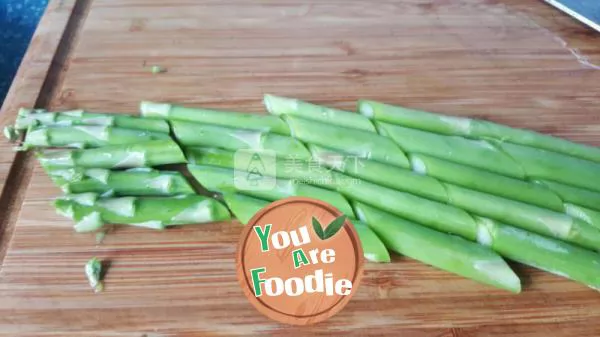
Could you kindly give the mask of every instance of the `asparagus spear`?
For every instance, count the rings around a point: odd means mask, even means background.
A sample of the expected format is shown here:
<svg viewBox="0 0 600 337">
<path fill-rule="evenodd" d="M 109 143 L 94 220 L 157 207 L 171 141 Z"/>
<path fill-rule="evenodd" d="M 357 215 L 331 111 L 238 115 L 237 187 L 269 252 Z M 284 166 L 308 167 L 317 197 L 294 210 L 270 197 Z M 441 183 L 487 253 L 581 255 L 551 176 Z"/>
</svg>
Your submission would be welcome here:
<svg viewBox="0 0 600 337">
<path fill-rule="evenodd" d="M 96 231 L 102 228 L 104 224 L 124 224 L 155 229 L 163 229 L 167 226 L 221 221 L 230 219 L 230 215 L 225 206 L 213 199 L 197 195 L 190 195 L 170 197 L 138 197 L 98 198 L 98 194 L 90 193 L 67 195 L 56 200 L 55 207 L 58 213 L 76 221 L 74 228 L 76 232 L 87 232 Z"/>
<path fill-rule="evenodd" d="M 487 232 L 484 239 L 479 242 L 483 244 L 488 245 L 495 251 L 505 257 L 515 261 L 541 269 L 551 273 L 577 281 L 597 290 L 600 288 L 600 255 L 562 241 L 543 236 L 520 229 L 502 224 L 486 218 L 475 217 L 481 229 Z"/>
<path fill-rule="evenodd" d="M 232 150 L 246 149 L 261 150 L 269 150 L 278 155 L 285 156 L 292 156 L 304 159 L 310 159 L 310 154 L 303 144 L 299 141 L 291 137 L 274 134 L 262 131 L 229 128 L 227 127 L 172 120 L 171 124 L 173 132 L 179 143 L 185 146 L 195 146 L 214 147 Z"/>
<path fill-rule="evenodd" d="M 266 132 L 270 132 L 285 135 L 290 135 L 290 131 L 287 125 L 278 116 L 264 115 L 259 115 L 246 113 L 212 110 L 200 108 L 191 108 L 165 103 L 158 103 L 142 101 L 140 105 L 140 109 L 142 116 L 147 117 L 171 120 L 180 120 L 218 125 L 236 128 L 241 128 Z"/>
<path fill-rule="evenodd" d="M 38 158 L 42 166 L 51 167 L 72 167 L 77 166 L 87 168 L 128 168 L 163 165 L 165 164 L 186 163 L 185 157 L 179 147 L 173 140 L 154 140 L 136 144 L 122 145 L 115 145 L 92 149 L 76 150 L 47 151 L 39 154 Z"/>
<path fill-rule="evenodd" d="M 335 125 L 373 132 L 377 132 L 369 119 L 359 114 L 337 109 L 322 106 L 306 102 L 296 99 L 265 94 L 263 102 L 268 112 L 274 115 L 291 115 Z"/>
<path fill-rule="evenodd" d="M 186 156 L 191 164 L 202 165 L 208 165 L 250 171 L 254 162 L 258 162 L 261 169 L 258 173 L 264 176 L 267 176 L 293 180 L 297 183 L 301 183 L 320 186 L 325 188 L 332 189 L 333 178 L 330 171 L 323 167 L 312 161 L 306 161 L 292 157 L 283 158 L 258 151 L 253 151 L 239 150 L 235 152 L 211 148 L 190 147 L 192 148 L 186 148 Z"/>
<path fill-rule="evenodd" d="M 301 183 L 297 183 L 293 180 L 281 179 L 276 179 L 266 182 L 259 182 L 253 185 L 252 172 L 237 170 L 206 165 L 188 165 L 188 169 L 195 179 L 207 189 L 215 192 L 219 192 L 235 190 L 238 193 L 252 196 L 270 201 L 274 201 L 288 197 L 295 196 L 300 196 L 318 199 L 326 202 L 337 208 L 343 213 L 349 215 L 353 215 L 352 209 L 349 203 L 342 195 L 337 192 Z M 262 179 L 265 177 L 257 177 Z"/>
<path fill-rule="evenodd" d="M 244 195 L 237 193 L 227 192 L 223 194 L 223 198 L 234 216 L 245 226 L 255 214 L 271 202 L 264 200 Z M 390 262 L 390 257 L 387 250 L 381 241 L 370 228 L 363 223 L 355 219 L 351 219 L 360 239 L 364 257 L 369 261 L 374 262 Z"/>
<path fill-rule="evenodd" d="M 100 147 L 110 145 L 116 145 L 133 144 L 145 141 L 171 139 L 167 133 L 118 128 L 109 126 L 83 125 L 78 126 L 52 126 L 30 127 L 27 132 L 22 147 L 23 151 L 34 147 L 64 147 L 83 148 Z"/>
<path fill-rule="evenodd" d="M 521 292 L 521 286 L 519 278 L 510 268 L 502 258 L 486 247 L 470 242 L 458 237 L 448 235 L 417 224 L 361 203 L 357 203 L 355 208 L 360 219 L 368 224 L 382 240 L 386 247 L 398 253 L 436 267 L 482 283 L 490 285 L 516 293 Z"/>
<path fill-rule="evenodd" d="M 168 123 L 164 120 L 152 119 L 146 119 L 129 115 L 117 114 L 92 113 L 81 110 L 76 110 L 61 112 L 48 112 L 45 110 L 23 108 L 19 110 L 15 125 L 16 130 L 25 130 L 31 126 L 44 125 L 57 125 L 61 126 L 82 125 L 96 125 L 113 126 L 121 128 L 142 130 L 147 131 L 167 133 L 170 131 Z"/>
<path fill-rule="evenodd" d="M 520 164 L 527 176 L 533 179 L 546 179 L 583 188 L 590 189 L 600 193 L 600 163 L 597 163 L 560 154 L 555 152 L 543 150 L 525 146 L 507 143 L 498 143 L 500 147 Z"/>
<path fill-rule="evenodd" d="M 427 176 L 421 175 L 399 167 L 357 157 L 315 145 L 307 145 L 315 159 L 322 165 L 351 176 L 359 178 L 391 188 L 421 196 L 430 199 L 442 202 L 447 202 L 448 200 L 446 192 L 442 184 L 435 179 Z"/>
<path fill-rule="evenodd" d="M 484 192 L 514 200 L 528 203 L 560 212 L 564 211 L 563 201 L 554 193 L 543 186 L 493 173 L 489 171 L 477 169 L 470 166 L 458 164 L 445 160 L 422 154 L 410 154 L 409 157 L 414 171 L 423 174 L 436 178 L 444 182 L 447 182 L 479 191 Z"/>
<path fill-rule="evenodd" d="M 582 206 L 599 211 L 600 211 L 600 193 L 585 189 L 575 187 L 547 180 L 536 180 L 533 182 L 544 186 L 556 193 L 560 198 L 566 202 Z"/>
<path fill-rule="evenodd" d="M 422 153 L 459 163 L 501 174 L 522 179 L 526 176 L 518 163 L 495 146 L 489 142 L 484 140 L 472 140 L 460 137 L 450 136 L 446 136 L 386 123 L 376 122 L 376 126 L 381 134 L 388 136 L 392 139 L 405 151 L 411 153 Z"/>
<path fill-rule="evenodd" d="M 292 133 L 292 137 L 296 138 L 306 143 L 323 146 L 358 156 L 362 158 L 367 158 L 403 167 L 409 167 L 409 162 L 403 151 L 391 140 L 387 138 L 371 132 L 332 125 L 324 124 L 320 122 L 289 115 L 284 118 L 289 126 Z"/>
<path fill-rule="evenodd" d="M 561 153 L 571 156 L 593 161 L 600 162 L 600 149 L 587 145 L 575 143 L 562 139 L 542 134 L 529 130 L 514 128 L 486 121 L 467 118 L 448 116 L 394 106 L 362 99 L 359 103 L 359 111 L 367 117 L 386 122 L 443 134 L 464 136 L 472 138 L 485 139 L 495 139 Z"/>
<path fill-rule="evenodd" d="M 235 218 L 243 225 L 247 225 L 254 215 L 263 208 L 270 204 L 271 202 L 261 199 L 229 191 L 223 193 L 222 197 L 225 203 Z"/>
<path fill-rule="evenodd" d="M 546 209 L 480 192 L 474 191 L 450 184 L 445 184 L 451 204 L 477 215 L 487 217 L 540 234 L 553 237 L 594 250 L 600 249 L 600 230 L 585 222 L 567 215 L 554 212 Z"/>
<path fill-rule="evenodd" d="M 471 216 L 463 210 L 453 206 L 419 197 L 408 193 L 402 192 L 362 180 L 354 184 L 336 183 L 347 179 L 341 174 L 333 171 L 334 180 L 337 190 L 351 200 L 363 202 L 404 218 L 424 225 L 443 232 L 449 232 L 457 234 L 471 240 L 475 240 L 477 236 L 477 227 L 475 222 Z"/>
<path fill-rule="evenodd" d="M 97 168 L 91 169 L 77 168 L 55 169 L 48 169 L 47 172 L 56 184 L 60 186 L 65 193 L 82 193 L 91 192 L 104 195 L 125 196 L 163 196 L 185 194 L 195 194 L 195 192 L 181 173 L 174 171 L 160 171 L 147 168 L 135 168 L 122 171 L 117 171 Z"/>
</svg>

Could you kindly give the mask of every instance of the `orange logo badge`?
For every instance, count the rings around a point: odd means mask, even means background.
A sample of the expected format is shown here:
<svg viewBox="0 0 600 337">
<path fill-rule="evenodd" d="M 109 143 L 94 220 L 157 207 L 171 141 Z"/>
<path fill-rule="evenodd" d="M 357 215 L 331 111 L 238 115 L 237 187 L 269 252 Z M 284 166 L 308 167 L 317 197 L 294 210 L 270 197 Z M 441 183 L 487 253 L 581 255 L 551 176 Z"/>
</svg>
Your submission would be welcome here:
<svg viewBox="0 0 600 337">
<path fill-rule="evenodd" d="M 238 277 L 245 294 L 253 305 L 263 314 L 282 323 L 301 325 L 313 324 L 325 320 L 338 312 L 345 306 L 356 291 L 361 280 L 363 267 L 363 252 L 357 233 L 350 222 L 334 207 L 319 200 L 300 197 L 292 197 L 272 203 L 257 213 L 250 221 L 243 231 L 238 248 L 237 259 L 237 269 Z"/>
</svg>

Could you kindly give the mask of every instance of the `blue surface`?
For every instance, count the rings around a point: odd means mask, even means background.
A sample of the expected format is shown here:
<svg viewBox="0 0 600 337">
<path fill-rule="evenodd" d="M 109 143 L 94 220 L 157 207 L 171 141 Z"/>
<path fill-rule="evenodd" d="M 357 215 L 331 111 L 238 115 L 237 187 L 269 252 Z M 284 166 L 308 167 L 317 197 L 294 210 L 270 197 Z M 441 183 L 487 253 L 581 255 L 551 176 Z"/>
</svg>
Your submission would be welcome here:
<svg viewBox="0 0 600 337">
<path fill-rule="evenodd" d="M 0 103 L 3 101 L 22 58 L 26 50 L 32 35 L 47 4 L 47 0 L 0 0 Z"/>
</svg>

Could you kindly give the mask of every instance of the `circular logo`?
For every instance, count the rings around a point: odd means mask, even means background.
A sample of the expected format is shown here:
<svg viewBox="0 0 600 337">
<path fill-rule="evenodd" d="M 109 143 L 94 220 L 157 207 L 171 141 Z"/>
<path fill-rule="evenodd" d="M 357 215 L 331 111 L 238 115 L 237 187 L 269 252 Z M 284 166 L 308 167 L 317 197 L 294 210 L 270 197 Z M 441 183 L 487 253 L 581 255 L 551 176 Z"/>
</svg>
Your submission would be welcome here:
<svg viewBox="0 0 600 337">
<path fill-rule="evenodd" d="M 283 323 L 298 325 L 313 324 L 324 320 L 339 312 L 348 302 L 356 291 L 362 278 L 363 264 L 363 252 L 357 233 L 351 223 L 334 207 L 319 200 L 301 197 L 291 197 L 272 203 L 257 213 L 244 229 L 239 243 L 237 255 L 237 275 L 245 294 L 251 303 L 262 313 L 270 318 Z"/>
</svg>

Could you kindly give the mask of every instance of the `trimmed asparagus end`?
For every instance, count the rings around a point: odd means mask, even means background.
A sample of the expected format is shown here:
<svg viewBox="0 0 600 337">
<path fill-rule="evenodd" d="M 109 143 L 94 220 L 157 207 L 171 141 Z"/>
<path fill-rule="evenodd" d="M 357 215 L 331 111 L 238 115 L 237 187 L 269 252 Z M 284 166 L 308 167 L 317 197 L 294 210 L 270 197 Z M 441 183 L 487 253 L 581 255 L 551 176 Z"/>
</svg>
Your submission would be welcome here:
<svg viewBox="0 0 600 337">
<path fill-rule="evenodd" d="M 158 103 L 147 101 L 142 101 L 140 104 L 140 112 L 143 117 L 148 117 L 167 118 L 171 109 L 171 104 L 165 103 Z"/>
<path fill-rule="evenodd" d="M 103 291 L 103 284 L 101 280 L 102 272 L 102 262 L 95 257 L 93 257 L 86 263 L 85 268 L 85 273 L 90 285 L 94 290 L 95 293 Z"/>
<path fill-rule="evenodd" d="M 130 223 L 129 225 L 138 227 L 142 227 L 152 229 L 159 230 L 163 230 L 167 227 L 160 221 L 154 220 L 153 221 L 149 221 L 137 223 Z"/>
<path fill-rule="evenodd" d="M 410 155 L 409 159 L 411 164 L 411 166 L 414 172 L 422 175 L 426 175 L 427 173 L 427 167 L 425 163 L 422 159 L 415 155 Z"/>
<path fill-rule="evenodd" d="M 372 119 L 374 115 L 374 110 L 372 106 L 371 106 L 369 102 L 363 101 L 362 100 L 358 102 L 358 111 L 364 116 L 370 119 Z"/>
<path fill-rule="evenodd" d="M 20 136 L 20 132 L 13 126 L 9 126 L 11 125 L 7 126 L 3 129 L 4 136 L 11 142 L 14 142 L 18 140 Z"/>
<path fill-rule="evenodd" d="M 82 217 L 80 221 L 77 222 L 74 226 L 74 230 L 79 233 L 90 232 L 94 232 L 100 229 L 104 226 L 104 223 L 99 212 L 94 211 Z"/>
<path fill-rule="evenodd" d="M 48 131 L 46 128 L 42 128 L 34 129 L 31 127 L 29 127 L 23 145 L 26 147 L 45 147 L 50 146 L 49 142 Z"/>
<path fill-rule="evenodd" d="M 158 65 L 153 65 L 151 68 L 152 75 L 153 74 L 157 74 L 166 72 L 166 68 L 162 67 Z"/>
<path fill-rule="evenodd" d="M 72 151 L 66 150 L 61 151 L 51 152 L 43 152 L 38 154 L 38 159 L 41 165 L 50 167 L 54 166 L 59 167 L 71 167 L 75 166 L 75 164 Z"/>
<path fill-rule="evenodd" d="M 98 198 L 98 195 L 94 193 L 90 192 L 88 193 L 70 194 L 57 198 L 57 200 L 61 200 L 72 201 L 79 204 L 87 206 L 91 206 L 95 203 Z"/>
<path fill-rule="evenodd" d="M 74 212 L 72 203 L 66 200 L 62 199 L 56 199 L 54 203 L 55 210 L 57 214 L 65 217 L 71 219 L 73 219 L 74 215 Z"/>
<path fill-rule="evenodd" d="M 299 103 L 297 99 L 282 97 L 268 94 L 264 94 L 263 102 L 267 110 L 270 114 L 279 115 L 285 114 L 290 112 L 290 111 L 294 112 L 298 111 L 299 107 Z"/>
<path fill-rule="evenodd" d="M 105 210 L 111 213 L 119 215 L 125 217 L 133 217 L 135 214 L 135 203 L 136 197 L 120 197 L 122 198 L 100 199 L 97 201 L 97 205 L 101 207 Z"/>
</svg>

